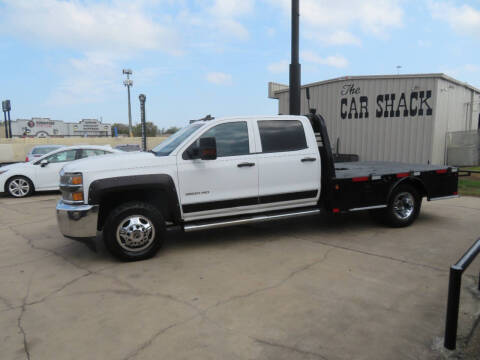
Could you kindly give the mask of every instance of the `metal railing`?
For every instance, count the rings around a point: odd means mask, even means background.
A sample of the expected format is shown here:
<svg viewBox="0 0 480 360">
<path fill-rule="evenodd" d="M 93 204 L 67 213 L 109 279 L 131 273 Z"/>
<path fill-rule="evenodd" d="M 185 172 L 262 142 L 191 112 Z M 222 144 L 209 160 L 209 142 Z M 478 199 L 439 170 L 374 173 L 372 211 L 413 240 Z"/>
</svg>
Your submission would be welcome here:
<svg viewBox="0 0 480 360">
<path fill-rule="evenodd" d="M 450 271 L 447 308 L 445 334 L 444 347 L 450 350 L 456 350 L 456 344 L 458 321 L 460 300 L 461 282 L 463 273 L 468 267 L 480 252 L 480 237 L 455 265 L 451 266 Z M 479 278 L 478 290 L 480 291 L 480 280 Z"/>
</svg>

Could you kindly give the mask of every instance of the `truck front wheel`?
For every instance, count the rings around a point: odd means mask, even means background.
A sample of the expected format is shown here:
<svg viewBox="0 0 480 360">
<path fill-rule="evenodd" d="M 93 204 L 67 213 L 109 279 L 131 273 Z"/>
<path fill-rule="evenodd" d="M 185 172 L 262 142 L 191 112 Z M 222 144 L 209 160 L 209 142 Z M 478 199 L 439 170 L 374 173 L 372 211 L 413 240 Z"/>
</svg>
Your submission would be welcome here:
<svg viewBox="0 0 480 360">
<path fill-rule="evenodd" d="M 159 249 L 161 245 L 165 230 L 165 224 L 161 212 L 153 206 L 147 203 L 139 202 L 128 202 L 113 209 L 106 220 L 104 228 L 104 239 L 107 249 L 116 257 L 125 261 L 133 261 L 146 259 L 155 255 Z"/>
<path fill-rule="evenodd" d="M 400 185 L 393 190 L 390 197 L 388 205 L 383 214 L 383 219 L 388 226 L 395 227 L 403 227 L 408 226 L 413 223 L 418 216 L 419 215 L 422 199 L 415 187 L 407 184 L 403 185 Z"/>
</svg>

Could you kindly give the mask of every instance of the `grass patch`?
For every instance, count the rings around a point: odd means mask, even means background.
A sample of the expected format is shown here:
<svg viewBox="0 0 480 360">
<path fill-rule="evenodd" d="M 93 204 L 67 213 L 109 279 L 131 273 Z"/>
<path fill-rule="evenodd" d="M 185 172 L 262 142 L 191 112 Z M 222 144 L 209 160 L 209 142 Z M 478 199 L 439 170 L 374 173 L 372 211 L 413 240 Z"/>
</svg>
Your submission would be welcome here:
<svg viewBox="0 0 480 360">
<path fill-rule="evenodd" d="M 480 171 L 480 166 L 475 166 L 477 167 L 468 167 L 462 168 L 459 170 L 469 170 L 476 171 Z"/>
<path fill-rule="evenodd" d="M 471 176 L 469 177 L 463 177 L 459 178 L 458 190 L 460 195 L 472 196 L 476 196 L 480 197 L 480 176 Z"/>
</svg>

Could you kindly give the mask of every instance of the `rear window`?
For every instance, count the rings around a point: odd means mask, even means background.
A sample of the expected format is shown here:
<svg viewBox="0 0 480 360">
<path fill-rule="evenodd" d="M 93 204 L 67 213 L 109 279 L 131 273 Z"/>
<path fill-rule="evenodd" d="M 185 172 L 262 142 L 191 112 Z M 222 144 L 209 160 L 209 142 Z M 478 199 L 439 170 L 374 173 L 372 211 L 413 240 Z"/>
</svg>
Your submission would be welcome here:
<svg viewBox="0 0 480 360">
<path fill-rule="evenodd" d="M 297 120 L 263 120 L 258 122 L 262 146 L 263 153 L 293 151 L 307 148 L 307 145 L 304 131 L 302 123 Z"/>
<path fill-rule="evenodd" d="M 44 155 L 59 148 L 60 147 L 44 147 L 40 148 L 34 148 L 32 152 L 32 154 L 37 155 Z"/>
</svg>

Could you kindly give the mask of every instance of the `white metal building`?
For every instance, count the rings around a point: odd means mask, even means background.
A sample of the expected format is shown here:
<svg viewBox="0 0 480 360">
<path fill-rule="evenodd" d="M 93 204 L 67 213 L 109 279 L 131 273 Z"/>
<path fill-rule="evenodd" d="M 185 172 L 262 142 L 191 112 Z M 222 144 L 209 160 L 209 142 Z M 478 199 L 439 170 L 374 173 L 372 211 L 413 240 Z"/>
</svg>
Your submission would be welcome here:
<svg viewBox="0 0 480 360">
<path fill-rule="evenodd" d="M 68 137 L 72 136 L 83 137 L 100 137 L 111 136 L 111 125 L 103 123 L 97 119 L 83 119 L 77 123 L 69 123 L 59 120 L 52 120 L 49 118 L 33 118 L 31 119 L 18 119 L 12 122 L 12 133 L 14 137 Z"/>
<path fill-rule="evenodd" d="M 445 164 L 447 157 L 446 143 L 448 132 L 478 130 L 480 126 L 480 90 L 472 86 L 442 74 L 415 74 L 411 75 L 349 76 L 303 85 L 301 92 L 301 113 L 307 113 L 309 108 L 314 108 L 325 118 L 333 147 L 338 146 L 340 153 L 359 155 L 361 161 L 376 160 Z M 269 98 L 279 99 L 279 114 L 289 114 L 289 95 L 288 86 L 276 83 L 269 83 Z M 306 92 L 307 87 L 310 93 L 310 107 L 307 103 Z"/>
</svg>

